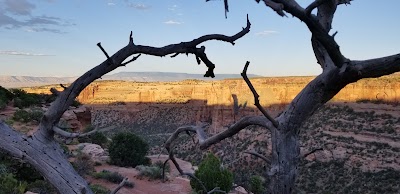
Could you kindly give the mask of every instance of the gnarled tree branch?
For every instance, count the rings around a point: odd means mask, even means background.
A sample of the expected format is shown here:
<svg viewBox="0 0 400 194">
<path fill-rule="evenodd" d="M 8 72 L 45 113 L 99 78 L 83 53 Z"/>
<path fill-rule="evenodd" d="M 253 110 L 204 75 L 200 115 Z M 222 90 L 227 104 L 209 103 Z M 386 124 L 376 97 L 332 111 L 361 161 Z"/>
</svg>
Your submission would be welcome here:
<svg viewBox="0 0 400 194">
<path fill-rule="evenodd" d="M 201 43 L 212 40 L 218 40 L 228 42 L 232 44 L 238 39 L 242 37 L 250 31 L 251 25 L 247 17 L 247 26 L 233 36 L 229 36 L 218 34 L 214 34 L 202 36 L 189 42 L 182 42 L 178 44 L 173 44 L 162 47 L 156 47 L 137 45 L 133 44 L 132 32 L 131 32 L 128 45 L 120 50 L 112 56 L 109 56 L 100 43 L 98 45 L 107 57 L 107 60 L 90 70 L 80 77 L 62 92 L 59 93 L 58 97 L 50 107 L 41 121 L 39 129 L 40 133 L 46 133 L 47 136 L 52 136 L 54 133 L 53 129 L 54 123 L 58 122 L 62 115 L 68 108 L 83 89 L 92 82 L 107 73 L 115 69 L 132 61 L 133 60 L 123 63 L 124 60 L 130 56 L 136 54 L 143 54 L 157 56 L 164 56 L 175 53 L 189 53 L 194 54 L 200 58 L 205 63 L 208 68 L 208 70 L 205 75 L 207 77 L 214 77 L 214 69 L 215 65 L 208 59 L 205 53 L 205 47 L 195 48 Z M 132 59 L 135 60 L 137 56 Z"/>
<path fill-rule="evenodd" d="M 204 150 L 217 143 L 223 140 L 236 134 L 246 127 L 250 125 L 255 125 L 262 126 L 266 128 L 270 128 L 273 127 L 273 124 L 263 116 L 256 116 L 258 117 L 252 116 L 253 117 L 247 116 L 249 117 L 244 117 L 224 131 L 208 138 L 203 129 L 208 125 L 198 126 L 183 126 L 176 129 L 174 133 L 168 138 L 164 145 L 169 155 L 169 160 L 171 160 L 181 175 L 186 175 L 194 179 L 199 182 L 206 191 L 206 188 L 200 180 L 191 173 L 184 172 L 176 160 L 173 153 L 172 144 L 179 136 L 179 134 L 185 132 L 188 134 L 192 133 L 196 133 L 199 140 L 200 149 Z M 164 170 L 163 171 L 163 175 L 165 175 Z M 163 163 L 165 164 L 168 160 Z"/>
<path fill-rule="evenodd" d="M 391 74 L 400 71 L 400 53 L 394 55 L 378 58 L 366 60 L 358 61 L 355 60 L 350 62 L 350 64 L 346 67 L 345 74 L 349 77 L 353 77 L 355 82 L 356 81 L 363 78 L 376 78 L 382 76 Z"/>
<path fill-rule="evenodd" d="M 110 56 L 100 44 L 98 45 L 105 55 L 107 59 L 81 76 L 61 92 L 54 90 L 52 91 L 58 95 L 56 99 L 51 105 L 42 118 L 37 131 L 32 136 L 32 138 L 26 138 L 21 134 L 15 132 L 6 125 L 2 123 L 0 125 L 0 148 L 15 157 L 21 158 L 27 161 L 45 177 L 51 184 L 55 186 L 60 193 L 91 194 L 92 192 L 84 179 L 78 175 L 63 154 L 61 148 L 54 138 L 54 134 L 57 133 L 67 137 L 77 137 L 86 135 L 88 134 L 68 133 L 56 126 L 63 114 L 70 106 L 83 89 L 95 80 L 109 72 L 119 67 L 135 60 L 138 56 L 134 57 L 126 62 L 124 62 L 129 56 L 144 54 L 156 56 L 164 56 L 176 53 L 189 53 L 198 56 L 207 66 L 208 70 L 205 76 L 213 77 L 215 65 L 208 59 L 205 53 L 205 47 L 197 48 L 201 43 L 212 40 L 219 40 L 233 44 L 238 39 L 242 37 L 249 32 L 251 23 L 247 19 L 247 26 L 233 36 L 227 36 L 218 34 L 206 35 L 188 42 L 183 42 L 162 47 L 155 47 L 139 45 L 134 44 L 131 31 L 128 45 L 124 47 L 114 54 Z"/>
<path fill-rule="evenodd" d="M 333 37 L 328 34 L 330 28 L 328 29 L 321 24 L 319 19 L 315 16 L 307 14 L 306 10 L 299 5 L 295 0 L 275 0 L 272 2 L 280 4 L 284 7 L 282 9 L 296 17 L 305 23 L 308 27 L 312 34 L 312 36 L 316 38 L 325 48 L 329 54 L 330 57 L 336 66 L 340 68 L 344 63 L 348 62 L 348 59 L 344 57 L 339 48 L 339 46 L 336 42 Z M 330 13 L 326 13 L 324 14 L 330 15 Z M 334 0 L 326 0 L 329 1 L 336 1 Z M 337 4 L 335 4 L 335 10 Z"/>
<path fill-rule="evenodd" d="M 242 73 L 241 74 L 241 75 L 252 92 L 254 96 L 255 104 L 254 104 L 263 114 L 274 126 L 276 128 L 278 128 L 279 124 L 278 122 L 274 120 L 264 108 L 260 105 L 259 100 L 259 96 L 256 90 L 255 89 L 247 76 L 247 70 L 250 63 L 251 62 L 247 61 L 244 68 Z"/>
<path fill-rule="evenodd" d="M 279 3 L 277 3 L 271 0 L 262 0 L 267 7 L 269 7 L 274 10 L 277 14 L 283 17 L 283 16 L 287 16 L 286 15 L 283 10 L 283 5 Z M 258 4 L 261 0 L 256 0 L 256 1 Z"/>
</svg>

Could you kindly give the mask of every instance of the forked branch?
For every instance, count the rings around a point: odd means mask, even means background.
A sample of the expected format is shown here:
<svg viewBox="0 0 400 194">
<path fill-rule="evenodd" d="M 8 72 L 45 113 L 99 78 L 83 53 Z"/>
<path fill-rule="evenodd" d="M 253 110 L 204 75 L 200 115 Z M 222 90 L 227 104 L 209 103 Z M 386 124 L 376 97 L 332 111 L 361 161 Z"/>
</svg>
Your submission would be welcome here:
<svg viewBox="0 0 400 194">
<path fill-rule="evenodd" d="M 123 66 L 137 59 L 142 54 L 156 56 L 160 56 L 160 57 L 172 54 L 179 54 L 183 53 L 188 54 L 194 54 L 197 58 L 205 63 L 208 68 L 204 76 L 207 77 L 214 77 L 214 70 L 215 66 L 208 58 L 205 52 L 205 46 L 197 47 L 201 44 L 207 41 L 216 40 L 227 42 L 233 44 L 238 39 L 247 34 L 250 30 L 251 25 L 247 16 L 247 26 L 240 31 L 232 36 L 228 36 L 220 34 L 215 34 L 205 35 L 188 42 L 183 42 L 176 44 L 172 44 L 162 47 L 154 47 L 134 44 L 132 34 L 131 32 L 128 45 L 121 49 L 110 57 L 101 44 L 97 44 L 107 58 L 104 62 L 90 70 L 81 76 L 63 91 L 58 93 L 58 97 L 50 107 L 41 121 L 39 128 L 49 136 L 54 134 L 53 128 L 58 133 L 62 132 L 56 128 L 54 128 L 54 123 L 58 123 L 58 122 L 62 115 L 69 107 L 73 101 L 80 93 L 83 89 L 95 80 L 101 77 L 107 73 L 121 66 Z M 135 54 L 139 54 L 130 60 L 124 62 L 127 58 Z"/>
<path fill-rule="evenodd" d="M 247 84 L 254 96 L 255 104 L 254 104 L 263 114 L 274 126 L 276 128 L 280 127 L 279 126 L 278 122 L 272 118 L 266 110 L 260 105 L 259 100 L 259 96 L 256 90 L 255 89 L 247 76 L 247 70 L 250 63 L 251 62 L 247 61 L 244 68 L 242 73 L 241 74 L 241 75 Z"/>
<path fill-rule="evenodd" d="M 316 0 L 314 1 L 310 4 L 310 5 L 306 7 L 305 11 L 308 16 L 311 14 L 312 10 L 313 10 L 317 7 L 324 3 L 324 2 L 328 0 Z"/>
<path fill-rule="evenodd" d="M 101 128 L 96 128 L 88 132 L 84 133 L 76 133 L 64 131 L 67 129 L 71 129 L 69 128 L 59 126 L 55 126 L 53 129 L 54 132 L 59 135 L 66 138 L 73 138 L 86 137 L 91 135 L 97 132 L 104 132 L 109 131 L 115 129 L 115 128 L 116 127 L 112 126 Z"/>
<path fill-rule="evenodd" d="M 256 125 L 264 127 L 269 129 L 273 127 L 273 124 L 263 116 L 247 116 L 249 117 L 244 117 L 234 124 L 227 129 L 213 136 L 209 137 L 205 134 L 204 128 L 209 125 L 197 126 L 187 126 L 179 127 L 167 140 L 164 145 L 167 151 L 168 151 L 169 159 L 164 162 L 164 167 L 167 161 L 171 160 L 181 175 L 185 175 L 190 177 L 194 179 L 199 182 L 206 191 L 206 189 L 202 182 L 196 177 L 192 173 L 184 172 L 174 157 L 173 148 L 172 143 L 179 137 L 180 133 L 187 133 L 190 137 L 190 133 L 196 133 L 200 144 L 200 149 L 204 150 L 217 143 L 223 140 L 236 134 L 246 127 L 250 125 Z M 217 192 L 218 190 L 213 191 Z M 164 176 L 164 169 L 163 174 Z"/>
</svg>

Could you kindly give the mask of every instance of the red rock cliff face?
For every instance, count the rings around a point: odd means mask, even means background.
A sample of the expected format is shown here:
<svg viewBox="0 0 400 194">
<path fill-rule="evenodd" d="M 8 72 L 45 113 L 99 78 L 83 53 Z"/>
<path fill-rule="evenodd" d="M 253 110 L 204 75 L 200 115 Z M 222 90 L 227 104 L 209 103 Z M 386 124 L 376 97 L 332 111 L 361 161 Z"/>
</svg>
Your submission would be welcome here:
<svg viewBox="0 0 400 194">
<path fill-rule="evenodd" d="M 210 82 L 200 81 L 166 82 L 163 83 L 159 82 L 146 83 L 115 81 L 107 82 L 97 82 L 87 87 L 78 98 L 83 104 L 105 104 L 119 102 L 148 103 L 184 103 L 190 100 L 205 100 L 207 105 L 222 105 L 229 106 L 233 104 L 232 94 L 237 94 L 239 103 L 249 102 L 248 105 L 253 106 L 253 96 L 243 80 L 223 80 Z M 349 85 L 334 97 L 333 101 L 350 101 L 352 102 L 360 100 L 382 100 L 400 102 L 400 76 L 388 76 L 378 79 L 366 79 Z M 312 80 L 312 77 L 283 77 L 281 78 L 261 78 L 252 80 L 254 86 L 260 95 L 260 103 L 264 105 L 288 104 L 304 87 L 308 82 Z"/>
<path fill-rule="evenodd" d="M 253 105 L 254 97 L 243 80 L 225 80 L 208 82 L 190 80 L 181 82 L 170 82 L 166 83 L 158 82 L 147 83 L 116 81 L 96 82 L 86 88 L 78 98 L 83 103 L 93 107 L 92 122 L 98 126 L 106 126 L 116 122 L 125 123 L 135 123 L 139 119 L 133 116 L 145 111 L 149 112 L 140 116 L 150 119 L 160 108 L 171 107 L 181 109 L 180 111 L 172 113 L 176 115 L 184 112 L 184 116 L 180 117 L 181 124 L 186 124 L 204 122 L 212 123 L 211 129 L 215 132 L 223 127 L 232 124 L 236 119 L 244 115 L 250 115 L 259 114 Z M 268 110 L 275 115 L 300 92 L 309 81 L 313 79 L 312 77 L 284 77 L 280 78 L 267 78 L 253 79 L 252 81 L 260 96 L 260 103 L 265 106 L 269 106 Z M 400 102 L 400 77 L 393 76 L 389 76 L 378 79 L 368 79 L 349 85 L 336 95 L 332 101 L 348 101 L 352 102 L 360 100 L 382 100 Z M 247 104 L 246 108 L 240 110 L 238 115 L 234 115 L 232 93 L 238 96 L 238 104 Z M 109 106 L 109 104 L 119 106 Z M 109 111 L 114 112 L 109 115 Z M 176 117 L 174 121 L 179 121 Z"/>
</svg>

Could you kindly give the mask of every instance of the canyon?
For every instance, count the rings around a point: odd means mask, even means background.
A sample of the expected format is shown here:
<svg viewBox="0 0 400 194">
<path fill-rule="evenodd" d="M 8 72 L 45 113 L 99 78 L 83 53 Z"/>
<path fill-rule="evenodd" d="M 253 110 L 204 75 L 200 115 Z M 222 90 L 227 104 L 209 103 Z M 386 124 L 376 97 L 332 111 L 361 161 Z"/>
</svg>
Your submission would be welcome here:
<svg viewBox="0 0 400 194">
<path fill-rule="evenodd" d="M 349 85 L 340 92 L 305 123 L 301 130 L 301 153 L 303 154 L 315 149 L 321 149 L 301 160 L 300 172 L 297 185 L 300 193 L 398 193 L 400 189 L 400 143 L 400 74 L 396 74 L 374 79 L 365 79 Z M 254 97 L 242 79 L 227 79 L 218 81 L 187 80 L 178 82 L 139 82 L 117 81 L 98 81 L 91 84 L 79 95 L 78 100 L 88 108 L 91 114 L 86 116 L 94 127 L 113 129 L 104 132 L 109 136 L 121 131 L 131 131 L 143 137 L 152 147 L 151 154 L 166 154 L 163 144 L 173 131 L 180 126 L 187 125 L 209 124 L 206 132 L 210 135 L 223 131 L 241 117 L 247 115 L 261 115 L 253 105 Z M 256 127 L 247 127 L 238 134 L 212 147 L 208 150 L 217 154 L 226 166 L 235 171 L 235 182 L 245 185 L 251 175 L 262 175 L 268 164 L 243 152 L 249 150 L 256 151 L 266 156 L 271 153 L 270 135 L 267 129 Z M 297 94 L 313 77 L 279 77 L 277 78 L 256 78 L 250 79 L 260 95 L 260 102 L 274 116 L 278 115 Z M 175 152 L 178 157 L 197 165 L 207 151 L 200 150 L 189 137 L 182 135 L 175 144 Z M 51 87 L 63 90 L 60 86 L 43 86 L 32 88 L 24 88 L 27 92 L 48 93 Z M 236 96 L 238 109 L 234 108 L 235 101 L 233 96 Z M 341 180 L 337 183 L 332 183 L 336 180 Z"/>
</svg>

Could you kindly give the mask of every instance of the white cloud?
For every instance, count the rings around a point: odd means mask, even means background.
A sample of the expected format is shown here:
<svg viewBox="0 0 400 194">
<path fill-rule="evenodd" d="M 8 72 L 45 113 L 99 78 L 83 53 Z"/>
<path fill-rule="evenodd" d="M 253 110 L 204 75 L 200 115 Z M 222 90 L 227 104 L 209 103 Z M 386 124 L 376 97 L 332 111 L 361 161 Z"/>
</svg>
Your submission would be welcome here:
<svg viewBox="0 0 400 194">
<path fill-rule="evenodd" d="M 35 9 L 36 6 L 26 0 L 4 0 L 5 10 L 17 15 L 30 15 L 33 9 Z"/>
<path fill-rule="evenodd" d="M 168 9 L 168 10 L 173 11 L 175 11 L 178 7 L 178 5 L 172 5 L 174 6 L 170 6 Z"/>
<path fill-rule="evenodd" d="M 255 33 L 256 36 L 267 36 L 272 34 L 276 34 L 279 32 L 271 30 L 270 30 L 267 30 L 263 31 Z"/>
<path fill-rule="evenodd" d="M 107 4 L 108 6 L 112 6 L 116 5 L 116 4 L 112 2 L 108 2 Z"/>
<path fill-rule="evenodd" d="M 36 6 L 30 2 L 26 0 L 0 0 L 0 28 L 7 29 L 7 30 L 24 29 L 28 28 L 29 29 L 24 31 L 44 32 L 59 33 L 66 33 L 62 31 L 59 29 L 61 28 L 69 26 L 74 26 L 75 24 L 65 20 L 61 18 L 43 15 L 39 16 L 32 15 L 32 11 L 36 9 Z M 50 3 L 55 0 L 42 0 Z"/>
<path fill-rule="evenodd" d="M 25 56 L 55 56 L 53 55 L 46 54 L 36 53 L 24 52 L 18 51 L 14 51 L 0 50 L 0 55 L 10 55 Z"/>
<path fill-rule="evenodd" d="M 180 22 L 172 20 L 167 20 L 169 21 L 164 22 L 164 24 L 171 25 L 179 25 L 184 23 L 182 22 Z"/>
<path fill-rule="evenodd" d="M 132 7 L 139 10 L 146 10 L 151 8 L 151 6 L 140 3 L 136 4 L 134 4 L 131 3 L 127 6 Z"/>
</svg>

